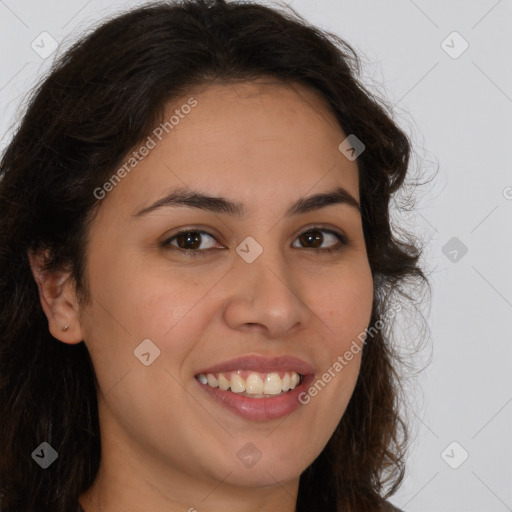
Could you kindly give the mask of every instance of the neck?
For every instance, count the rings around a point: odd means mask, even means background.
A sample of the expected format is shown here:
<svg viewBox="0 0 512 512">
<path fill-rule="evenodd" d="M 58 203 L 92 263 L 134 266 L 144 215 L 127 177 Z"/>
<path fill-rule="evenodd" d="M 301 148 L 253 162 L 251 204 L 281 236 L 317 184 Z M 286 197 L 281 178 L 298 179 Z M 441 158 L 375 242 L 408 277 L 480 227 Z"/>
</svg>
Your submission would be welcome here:
<svg viewBox="0 0 512 512">
<path fill-rule="evenodd" d="M 226 475 L 218 479 L 204 475 L 196 471 L 178 471 L 156 454 L 152 456 L 136 447 L 125 438 L 105 443 L 98 473 L 93 485 L 81 496 L 79 500 L 85 512 L 139 512 L 143 510 L 154 512 L 241 512 L 295 512 L 299 483 L 299 477 L 283 482 L 267 478 L 267 482 L 251 486 L 234 484 L 237 474 L 242 469 L 236 465 L 226 471 Z"/>
<path fill-rule="evenodd" d="M 208 484 L 196 481 L 192 482 L 188 489 L 182 488 L 176 493 L 169 489 L 164 489 L 142 476 L 132 481 L 115 478 L 108 478 L 100 471 L 97 478 L 91 488 L 79 497 L 79 502 L 85 512 L 139 512 L 143 510 L 150 510 L 154 512 L 217 512 L 221 510 L 225 512 L 295 512 L 298 489 L 298 480 L 273 487 L 259 488 L 236 487 L 220 482 Z"/>
</svg>

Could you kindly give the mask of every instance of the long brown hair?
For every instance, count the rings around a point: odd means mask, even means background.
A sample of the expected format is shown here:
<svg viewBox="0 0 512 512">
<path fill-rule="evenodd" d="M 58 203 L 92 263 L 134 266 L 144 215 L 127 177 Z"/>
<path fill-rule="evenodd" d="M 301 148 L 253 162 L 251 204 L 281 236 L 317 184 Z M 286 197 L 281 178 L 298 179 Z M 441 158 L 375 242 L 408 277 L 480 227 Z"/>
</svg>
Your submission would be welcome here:
<svg viewBox="0 0 512 512">
<path fill-rule="evenodd" d="M 170 3 L 158 3 L 135 9 L 107 21 L 74 44 L 54 64 L 50 72 L 32 94 L 20 125 L 0 162 L 0 486 L 1 512 L 69 512 L 95 479 L 101 456 L 95 372 L 85 344 L 67 345 L 51 337 L 28 262 L 27 251 L 45 248 L 50 253 L 47 269 L 71 268 L 81 300 L 87 300 L 87 283 L 83 280 L 88 227 L 99 203 L 94 193 L 122 163 L 126 155 L 160 123 L 166 103 L 183 94 L 192 86 L 219 80 L 227 82 L 270 76 L 285 82 L 300 82 L 322 93 L 346 134 L 355 134 L 366 146 L 358 161 L 364 235 L 375 287 L 371 324 L 374 334 L 365 344 L 359 378 L 347 409 L 331 440 L 315 461 L 301 474 L 297 512 L 379 511 L 385 497 L 393 493 L 403 479 L 407 429 L 400 413 L 400 382 L 397 371 L 401 363 L 382 327 L 375 329 L 377 322 L 387 325 L 385 315 L 394 297 L 405 296 L 405 285 L 429 283 L 418 263 L 422 249 L 413 237 L 398 238 L 392 229 L 389 212 L 391 196 L 405 184 L 412 144 L 382 102 L 359 82 L 360 62 L 354 50 L 341 39 L 309 25 L 291 8 L 286 12 L 256 4 L 218 0 L 193 0 Z M 31 453 L 45 440 L 58 452 L 58 461 L 45 470 L 33 461 Z"/>
</svg>

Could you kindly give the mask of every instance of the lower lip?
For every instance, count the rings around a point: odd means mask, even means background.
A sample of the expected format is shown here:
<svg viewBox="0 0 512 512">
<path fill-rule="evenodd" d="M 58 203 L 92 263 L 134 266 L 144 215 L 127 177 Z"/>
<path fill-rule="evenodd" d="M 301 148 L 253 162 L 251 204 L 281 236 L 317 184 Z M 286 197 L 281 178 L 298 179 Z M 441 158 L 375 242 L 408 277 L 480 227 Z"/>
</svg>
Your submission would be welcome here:
<svg viewBox="0 0 512 512">
<path fill-rule="evenodd" d="M 309 374 L 304 377 L 300 385 L 293 390 L 287 392 L 281 395 L 267 398 L 250 398 L 233 392 L 211 387 L 194 379 L 201 388 L 212 398 L 230 410 L 247 419 L 257 421 L 265 421 L 283 417 L 290 414 L 303 404 L 299 400 L 299 395 L 307 390 L 314 379 L 314 374 Z"/>
</svg>

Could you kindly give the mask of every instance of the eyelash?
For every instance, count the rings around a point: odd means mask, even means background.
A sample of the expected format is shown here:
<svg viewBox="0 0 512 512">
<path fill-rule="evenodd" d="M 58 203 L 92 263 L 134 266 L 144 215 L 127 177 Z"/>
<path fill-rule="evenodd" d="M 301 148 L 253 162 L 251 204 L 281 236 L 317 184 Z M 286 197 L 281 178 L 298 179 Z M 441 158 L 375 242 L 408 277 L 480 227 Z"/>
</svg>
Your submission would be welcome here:
<svg viewBox="0 0 512 512">
<path fill-rule="evenodd" d="M 345 248 L 349 243 L 348 238 L 344 235 L 335 231 L 318 226 L 312 226 L 299 234 L 297 238 L 307 233 L 317 231 L 328 233 L 334 235 L 339 240 L 340 245 L 330 248 L 319 249 L 311 248 L 306 248 L 322 254 L 330 254 L 339 252 Z M 171 245 L 171 242 L 180 235 L 190 233 L 194 233 L 205 234 L 216 240 L 212 234 L 202 230 L 188 229 L 184 229 L 175 234 L 170 238 L 166 240 L 162 243 L 162 247 L 166 248 L 171 246 L 173 250 L 177 250 L 186 255 L 192 257 L 201 256 L 205 256 L 209 253 L 211 249 L 204 250 L 194 249 L 184 249 Z"/>
</svg>

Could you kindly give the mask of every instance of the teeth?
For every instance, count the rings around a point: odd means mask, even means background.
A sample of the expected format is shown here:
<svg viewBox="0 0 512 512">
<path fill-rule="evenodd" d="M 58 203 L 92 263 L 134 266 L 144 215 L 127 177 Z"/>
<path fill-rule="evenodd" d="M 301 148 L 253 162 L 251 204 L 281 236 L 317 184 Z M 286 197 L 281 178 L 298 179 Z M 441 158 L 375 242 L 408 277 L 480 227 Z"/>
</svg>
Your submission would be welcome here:
<svg viewBox="0 0 512 512">
<path fill-rule="evenodd" d="M 277 373 L 269 373 L 266 378 L 263 390 L 264 394 L 274 395 L 282 392 L 282 381 Z"/>
<path fill-rule="evenodd" d="M 262 379 L 259 375 L 255 373 L 251 373 L 246 380 L 246 392 L 250 394 L 262 394 L 264 389 L 264 384 Z"/>
<path fill-rule="evenodd" d="M 283 391 L 287 391 L 290 389 L 291 379 L 290 375 L 287 373 L 284 374 L 282 381 L 282 389 Z"/>
<path fill-rule="evenodd" d="M 219 386 L 217 378 L 212 374 L 208 373 L 206 377 L 207 377 L 207 382 L 209 386 L 213 387 L 217 387 Z"/>
<path fill-rule="evenodd" d="M 220 373 L 218 378 L 219 388 L 222 390 L 228 390 L 230 386 L 230 381 L 225 378 L 224 374 Z"/>
<path fill-rule="evenodd" d="M 237 393 L 241 393 L 245 391 L 245 383 L 241 376 L 237 374 L 233 374 L 231 378 L 231 382 L 230 387 L 231 387 L 231 391 Z"/>
<path fill-rule="evenodd" d="M 206 384 L 214 388 L 218 388 L 222 390 L 229 390 L 235 393 L 260 397 L 264 395 L 277 395 L 295 389 L 301 381 L 302 376 L 296 372 L 281 372 L 282 378 L 278 372 L 263 373 L 243 371 L 238 371 L 214 374 L 210 373 L 206 374 L 200 374 L 196 377 L 202 384 Z M 245 374 L 245 378 L 241 375 Z"/>
<path fill-rule="evenodd" d="M 292 373 L 291 376 L 290 381 L 290 385 L 291 389 L 294 389 L 298 385 L 300 381 L 300 377 L 299 374 L 295 373 Z"/>
</svg>

